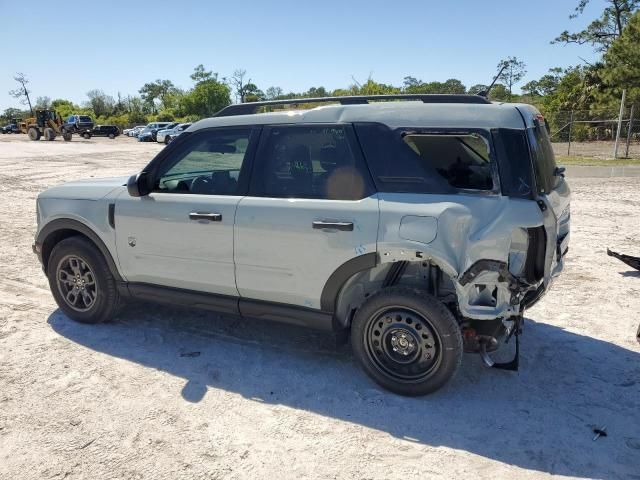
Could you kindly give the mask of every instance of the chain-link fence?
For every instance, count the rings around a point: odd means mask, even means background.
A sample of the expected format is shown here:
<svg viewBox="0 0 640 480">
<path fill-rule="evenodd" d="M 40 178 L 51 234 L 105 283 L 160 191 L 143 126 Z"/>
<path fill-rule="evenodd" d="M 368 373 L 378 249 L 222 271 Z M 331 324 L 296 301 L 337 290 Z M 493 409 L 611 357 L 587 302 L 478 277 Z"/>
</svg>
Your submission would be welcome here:
<svg viewBox="0 0 640 480">
<path fill-rule="evenodd" d="M 568 111 L 546 112 L 545 117 L 550 128 L 552 141 L 557 155 L 574 156 L 587 156 L 599 158 L 613 158 L 618 130 L 620 110 L 574 110 Z M 617 158 L 640 158 L 640 105 L 631 105 L 623 108 L 623 113 L 617 152 Z"/>
</svg>

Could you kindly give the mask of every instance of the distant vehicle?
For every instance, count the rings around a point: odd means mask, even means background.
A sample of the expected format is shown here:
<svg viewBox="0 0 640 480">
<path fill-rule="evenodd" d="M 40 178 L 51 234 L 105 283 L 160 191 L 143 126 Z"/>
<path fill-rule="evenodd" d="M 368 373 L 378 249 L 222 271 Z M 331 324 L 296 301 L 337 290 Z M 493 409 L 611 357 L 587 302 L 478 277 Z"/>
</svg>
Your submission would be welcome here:
<svg viewBox="0 0 640 480">
<path fill-rule="evenodd" d="M 70 115 L 67 119 L 63 126 L 64 130 L 70 133 L 76 133 L 80 134 L 83 138 L 88 139 L 91 137 L 91 131 L 94 127 L 94 123 L 91 117 L 86 115 Z"/>
<path fill-rule="evenodd" d="M 91 130 L 91 135 L 96 136 L 105 136 L 111 139 L 115 139 L 115 137 L 119 136 L 120 132 L 117 126 L 111 125 L 99 125 Z"/>
<path fill-rule="evenodd" d="M 177 136 L 191 125 L 191 123 L 182 123 L 177 125 L 172 128 L 163 129 L 158 131 L 156 135 L 156 142 L 161 143 L 168 144 Z"/>
<path fill-rule="evenodd" d="M 148 124 L 138 135 L 137 137 L 139 141 L 156 141 L 156 136 L 158 131 L 163 129 L 172 128 L 177 125 L 177 123 L 165 122 L 154 122 Z"/>
<path fill-rule="evenodd" d="M 144 128 L 144 126 L 136 126 L 134 127 L 133 127 L 125 129 L 122 130 L 122 134 L 128 136 L 133 136 L 132 134 L 136 129 L 140 129 L 140 130 Z"/>
<path fill-rule="evenodd" d="M 13 128 L 16 127 L 17 129 L 17 125 L 12 124 L 8 124 L 0 128 L 1 133 L 4 134 L 13 133 Z"/>
<path fill-rule="evenodd" d="M 42 137 L 48 141 L 53 141 L 57 136 L 61 135 L 65 141 L 71 141 L 73 132 L 63 121 L 61 117 L 55 110 L 41 109 L 36 109 L 34 117 L 28 118 L 19 124 L 21 132 L 26 133 L 32 141 L 38 141 Z"/>
<path fill-rule="evenodd" d="M 22 133 L 20 128 L 20 124 L 22 121 L 22 119 L 12 118 L 6 126 L 0 128 L 2 134 L 8 134 L 13 133 L 15 134 Z"/>
</svg>

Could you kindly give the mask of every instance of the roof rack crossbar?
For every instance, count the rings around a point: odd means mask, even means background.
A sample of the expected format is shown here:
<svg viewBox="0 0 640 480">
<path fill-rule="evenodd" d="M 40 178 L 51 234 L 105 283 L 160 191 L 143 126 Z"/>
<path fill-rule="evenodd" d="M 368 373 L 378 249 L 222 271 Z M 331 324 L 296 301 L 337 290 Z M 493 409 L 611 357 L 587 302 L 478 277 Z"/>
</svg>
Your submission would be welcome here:
<svg viewBox="0 0 640 480">
<path fill-rule="evenodd" d="M 492 102 L 481 96 L 477 95 L 449 94 L 394 94 L 388 95 L 348 96 L 319 97 L 313 98 L 300 98 L 266 101 L 242 103 L 230 105 L 217 112 L 214 117 L 232 116 L 253 114 L 257 112 L 259 108 L 263 107 L 283 105 L 296 105 L 314 103 L 338 103 L 343 105 L 367 104 L 371 101 L 392 100 L 408 100 L 421 101 L 424 103 L 449 103 L 488 104 Z"/>
</svg>

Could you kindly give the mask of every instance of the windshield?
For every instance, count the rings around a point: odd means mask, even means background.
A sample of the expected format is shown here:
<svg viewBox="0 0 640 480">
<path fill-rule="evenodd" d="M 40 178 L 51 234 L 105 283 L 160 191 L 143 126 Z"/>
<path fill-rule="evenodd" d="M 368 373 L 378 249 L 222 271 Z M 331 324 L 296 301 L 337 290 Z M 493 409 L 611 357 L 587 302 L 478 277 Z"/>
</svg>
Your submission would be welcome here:
<svg viewBox="0 0 640 480">
<path fill-rule="evenodd" d="M 79 118 L 80 122 L 90 122 L 92 121 L 90 117 L 88 116 L 80 116 Z"/>
</svg>

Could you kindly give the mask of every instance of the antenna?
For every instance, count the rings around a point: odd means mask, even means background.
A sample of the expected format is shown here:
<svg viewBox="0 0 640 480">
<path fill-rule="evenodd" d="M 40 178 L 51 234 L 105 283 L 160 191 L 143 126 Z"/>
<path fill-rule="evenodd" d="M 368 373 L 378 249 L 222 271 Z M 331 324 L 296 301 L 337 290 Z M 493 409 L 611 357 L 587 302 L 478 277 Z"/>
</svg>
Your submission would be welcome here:
<svg viewBox="0 0 640 480">
<path fill-rule="evenodd" d="M 489 93 L 504 70 L 508 65 L 509 64 L 505 63 L 500 70 L 493 80 L 492 82 L 487 89 L 487 90 L 479 92 L 478 93 L 477 95 L 487 98 Z"/>
</svg>

